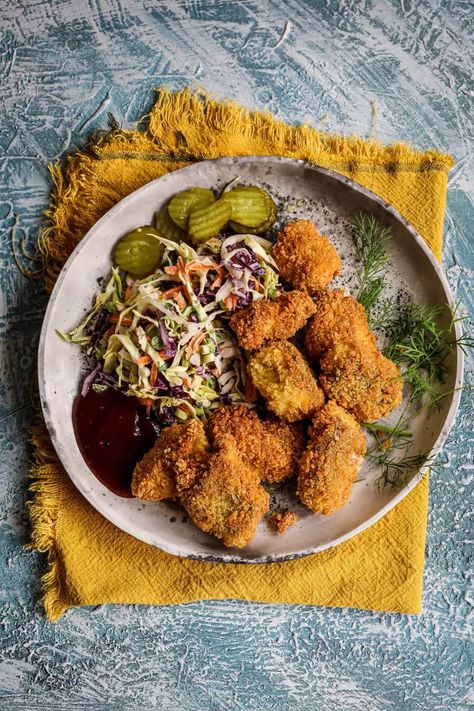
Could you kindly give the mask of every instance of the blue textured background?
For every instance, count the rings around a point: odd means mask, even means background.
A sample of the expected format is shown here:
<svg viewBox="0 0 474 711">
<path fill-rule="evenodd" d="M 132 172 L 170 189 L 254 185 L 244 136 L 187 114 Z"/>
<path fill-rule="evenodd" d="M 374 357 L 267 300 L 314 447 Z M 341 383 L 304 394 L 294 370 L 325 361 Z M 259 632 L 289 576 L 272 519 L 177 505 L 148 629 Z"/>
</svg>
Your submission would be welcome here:
<svg viewBox="0 0 474 711">
<path fill-rule="evenodd" d="M 26 445 L 32 414 L 30 387 L 35 365 L 37 339 L 46 302 L 38 283 L 23 279 L 14 264 L 9 244 L 15 219 L 19 219 L 15 236 L 34 244 L 50 187 L 46 164 L 83 144 L 91 130 L 105 126 L 109 110 L 125 126 L 130 126 L 151 106 L 153 87 L 164 84 L 177 89 L 191 82 L 254 107 L 266 107 L 285 120 L 327 124 L 331 130 L 366 135 L 371 127 L 370 98 L 378 99 L 380 139 L 387 142 L 403 138 L 421 147 L 450 151 L 458 161 L 449 181 L 444 258 L 451 286 L 474 314 L 472 212 L 473 6 L 469 0 L 327 1 L 290 0 L 229 2 L 126 0 L 0 0 L 0 104 L 0 185 L 1 259 L 0 462 L 1 514 L 0 708 L 5 709 L 209 710 L 338 709 L 466 709 L 474 703 L 471 687 L 473 591 L 470 586 L 469 497 L 472 493 L 474 444 L 472 396 L 465 391 L 461 411 L 446 451 L 450 466 L 432 479 L 423 613 L 419 618 L 348 610 L 287 606 L 267 606 L 237 602 L 209 602 L 169 608 L 105 607 L 70 611 L 56 626 L 44 622 L 37 583 L 45 560 L 22 549 L 28 530 L 24 504 L 29 452 Z M 472 381 L 473 362 L 470 358 L 467 377 Z"/>
</svg>

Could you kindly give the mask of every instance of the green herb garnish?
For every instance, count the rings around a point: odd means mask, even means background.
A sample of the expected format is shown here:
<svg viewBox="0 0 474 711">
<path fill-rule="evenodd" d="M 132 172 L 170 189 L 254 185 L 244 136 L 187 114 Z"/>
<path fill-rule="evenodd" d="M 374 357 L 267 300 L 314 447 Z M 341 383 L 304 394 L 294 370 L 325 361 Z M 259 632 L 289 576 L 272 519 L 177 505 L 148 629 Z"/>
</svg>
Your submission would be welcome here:
<svg viewBox="0 0 474 711">
<path fill-rule="evenodd" d="M 353 241 L 356 257 L 362 264 L 356 274 L 359 286 L 357 296 L 357 300 L 365 307 L 370 324 L 371 311 L 379 299 L 385 285 L 384 269 L 389 261 L 390 257 L 387 251 L 387 244 L 391 236 L 391 227 L 382 225 L 374 215 L 358 212 L 353 215 Z"/>
</svg>

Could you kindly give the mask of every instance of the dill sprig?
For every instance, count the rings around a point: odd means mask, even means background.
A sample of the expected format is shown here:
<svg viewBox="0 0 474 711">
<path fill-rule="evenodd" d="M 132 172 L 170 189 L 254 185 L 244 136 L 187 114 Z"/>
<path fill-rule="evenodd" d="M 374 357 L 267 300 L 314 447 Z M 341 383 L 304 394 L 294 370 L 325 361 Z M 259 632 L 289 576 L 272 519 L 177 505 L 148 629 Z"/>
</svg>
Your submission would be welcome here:
<svg viewBox="0 0 474 711">
<path fill-rule="evenodd" d="M 429 451 L 424 453 L 410 454 L 413 434 L 408 427 L 411 418 L 432 407 L 441 400 L 457 390 L 456 388 L 451 391 L 437 394 L 436 398 L 420 405 L 413 414 L 408 411 L 416 398 L 416 393 L 412 392 L 403 410 L 394 426 L 385 425 L 381 423 L 363 423 L 364 427 L 374 436 L 374 446 L 367 452 L 366 457 L 377 464 L 382 472 L 375 482 L 380 489 L 388 485 L 393 488 L 405 485 L 412 474 L 418 471 L 421 467 L 425 466 L 435 471 L 444 466 L 447 462 L 441 462 L 438 456 L 432 456 Z M 394 455 L 394 451 L 401 451 L 401 455 Z"/>
<path fill-rule="evenodd" d="M 395 487 L 405 485 L 411 476 L 422 468 L 444 466 L 428 452 L 413 453 L 413 440 L 409 426 L 411 418 L 426 408 L 439 407 L 442 399 L 450 394 L 439 389 L 448 371 L 447 357 L 459 346 L 464 352 L 474 346 L 474 338 L 466 334 L 457 339 L 453 338 L 453 326 L 466 318 L 459 315 L 459 303 L 451 310 L 451 321 L 446 328 L 440 322 L 445 307 L 437 306 L 429 308 L 410 302 L 400 306 L 395 298 L 381 298 L 385 285 L 385 268 L 390 259 L 387 248 L 391 233 L 390 227 L 382 225 L 374 215 L 358 212 L 353 215 L 353 241 L 356 257 L 361 265 L 356 274 L 358 285 L 357 299 L 365 308 L 371 329 L 382 328 L 390 339 L 382 354 L 399 365 L 404 383 L 409 385 L 409 398 L 394 427 L 381 423 L 364 423 L 365 428 L 371 433 L 373 445 L 366 456 L 377 464 L 381 472 L 377 482 L 379 487 L 388 486 Z M 409 412 L 414 404 L 418 405 L 414 414 Z"/>
<path fill-rule="evenodd" d="M 370 322 L 371 311 L 379 299 L 385 285 L 384 268 L 391 258 L 387 252 L 387 244 L 391 236 L 391 227 L 382 225 L 374 215 L 361 212 L 356 212 L 353 216 L 352 224 L 353 230 L 352 234 L 356 257 L 362 264 L 356 274 L 359 286 L 357 296 L 357 300 L 364 306 Z"/>
<path fill-rule="evenodd" d="M 439 325 L 443 307 L 439 306 L 429 308 L 409 302 L 402 306 L 398 314 L 389 321 L 386 327 L 390 335 L 388 344 L 382 353 L 401 367 L 403 380 L 411 386 L 413 399 L 418 400 L 428 399 L 432 406 L 439 404 L 441 394 L 438 385 L 443 383 L 448 369 L 446 362 L 448 355 L 458 346 L 464 350 L 474 346 L 474 339 L 466 333 L 456 340 L 452 336 L 453 327 L 456 322 L 467 320 L 465 316 L 458 316 L 459 303 L 452 309 L 450 322 L 447 328 Z"/>
<path fill-rule="evenodd" d="M 388 345 L 384 350 L 384 355 L 398 364 L 404 364 L 414 371 L 426 370 L 432 378 L 442 381 L 446 371 L 444 363 L 446 355 L 447 342 L 445 330 L 439 324 L 439 319 L 442 307 L 438 306 L 427 308 L 413 302 L 409 302 L 402 306 L 398 315 L 389 323 L 390 341 Z"/>
<path fill-rule="evenodd" d="M 381 473 L 376 481 L 376 485 L 380 488 L 388 486 L 392 488 L 397 488 L 406 484 L 413 475 L 417 473 L 423 468 L 427 471 L 428 467 L 431 471 L 438 471 L 446 465 L 447 460 L 442 460 L 437 456 L 431 456 L 429 452 L 422 452 L 412 455 L 407 454 L 400 459 L 393 457 L 387 457 L 381 462 L 377 461 L 381 466 Z M 368 458 L 372 458 L 371 454 Z"/>
</svg>

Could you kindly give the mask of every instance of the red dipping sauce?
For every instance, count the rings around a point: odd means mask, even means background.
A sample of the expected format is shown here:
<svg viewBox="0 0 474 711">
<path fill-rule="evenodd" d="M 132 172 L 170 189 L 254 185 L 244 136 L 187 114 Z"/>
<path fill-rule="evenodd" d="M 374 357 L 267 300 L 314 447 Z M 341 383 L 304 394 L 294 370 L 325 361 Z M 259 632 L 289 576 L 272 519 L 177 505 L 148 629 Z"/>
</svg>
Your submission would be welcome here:
<svg viewBox="0 0 474 711">
<path fill-rule="evenodd" d="M 153 445 L 158 433 L 157 425 L 152 422 L 143 406 L 138 403 L 136 398 L 127 396 L 110 388 L 102 392 L 96 392 L 91 388 L 85 397 L 78 395 L 75 400 L 73 410 L 73 420 L 76 439 L 81 452 L 87 464 L 99 481 L 115 494 L 124 497 L 132 497 L 131 486 L 132 473 L 136 464 Z"/>
</svg>

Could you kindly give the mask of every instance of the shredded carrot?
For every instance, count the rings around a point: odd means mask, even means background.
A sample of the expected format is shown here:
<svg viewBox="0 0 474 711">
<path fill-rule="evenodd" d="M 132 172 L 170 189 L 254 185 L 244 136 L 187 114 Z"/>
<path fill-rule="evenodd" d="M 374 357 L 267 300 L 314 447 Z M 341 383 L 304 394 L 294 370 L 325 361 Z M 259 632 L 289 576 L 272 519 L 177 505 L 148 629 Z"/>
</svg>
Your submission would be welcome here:
<svg viewBox="0 0 474 711">
<path fill-rule="evenodd" d="M 237 306 L 238 298 L 236 294 L 230 294 L 224 299 L 224 303 L 226 307 L 230 310 L 235 310 L 236 306 Z"/>
<path fill-rule="evenodd" d="M 260 282 L 255 279 L 250 279 L 249 282 L 254 290 L 258 291 L 265 292 L 265 288 L 264 287 Z"/>
<path fill-rule="evenodd" d="M 149 398 L 137 398 L 139 404 L 143 405 L 146 409 L 147 414 L 149 414 L 153 405 L 153 399 Z"/>
<path fill-rule="evenodd" d="M 155 386 L 157 381 L 158 375 L 158 370 L 155 362 L 153 362 L 151 366 L 150 377 L 150 385 Z"/>
<path fill-rule="evenodd" d="M 132 319 L 129 317 L 123 317 L 120 321 L 120 314 L 116 313 L 112 313 L 114 314 L 110 314 L 108 318 L 109 322 L 116 324 L 120 323 L 123 326 L 128 327 L 132 325 Z"/>
<path fill-rule="evenodd" d="M 158 354 L 164 361 L 168 360 L 172 358 L 172 356 L 166 354 L 165 350 L 162 350 L 158 352 Z"/>
<path fill-rule="evenodd" d="M 152 362 L 152 359 L 150 355 L 146 354 L 136 360 L 137 365 L 146 365 Z"/>
<path fill-rule="evenodd" d="M 166 297 L 173 296 L 177 293 L 182 292 L 183 288 L 184 288 L 182 284 L 177 286 L 173 287 L 163 292 L 162 291 L 161 298 Z"/>
<path fill-rule="evenodd" d="M 211 285 L 211 288 L 216 288 L 220 287 L 224 280 L 225 275 L 225 271 L 223 267 L 218 267 L 216 271 L 217 271 L 217 274 L 214 280 Z"/>
<path fill-rule="evenodd" d="M 178 285 L 180 286 L 173 287 L 162 293 L 161 297 L 168 298 L 173 298 L 177 304 L 180 309 L 186 309 L 186 302 L 182 294 L 185 289 L 184 285 Z"/>
<path fill-rule="evenodd" d="M 198 333 L 191 339 L 186 349 L 186 355 L 188 359 L 192 354 L 196 353 L 201 345 L 205 338 L 205 334 Z"/>
<path fill-rule="evenodd" d="M 186 387 L 190 388 L 192 385 L 191 379 L 187 376 L 184 376 L 183 379 L 183 383 Z"/>
<path fill-rule="evenodd" d="M 216 271 L 220 269 L 219 265 L 215 263 L 208 264 L 204 264 L 199 262 L 193 262 L 187 265 L 187 272 L 189 273 L 197 271 L 201 271 L 216 270 Z"/>
<path fill-rule="evenodd" d="M 125 301 L 126 301 L 131 297 L 133 289 L 132 286 L 128 286 L 125 290 L 124 295 Z"/>
<path fill-rule="evenodd" d="M 181 294 L 178 293 L 173 296 L 179 308 L 183 310 L 186 308 L 186 302 L 184 298 Z"/>
</svg>

